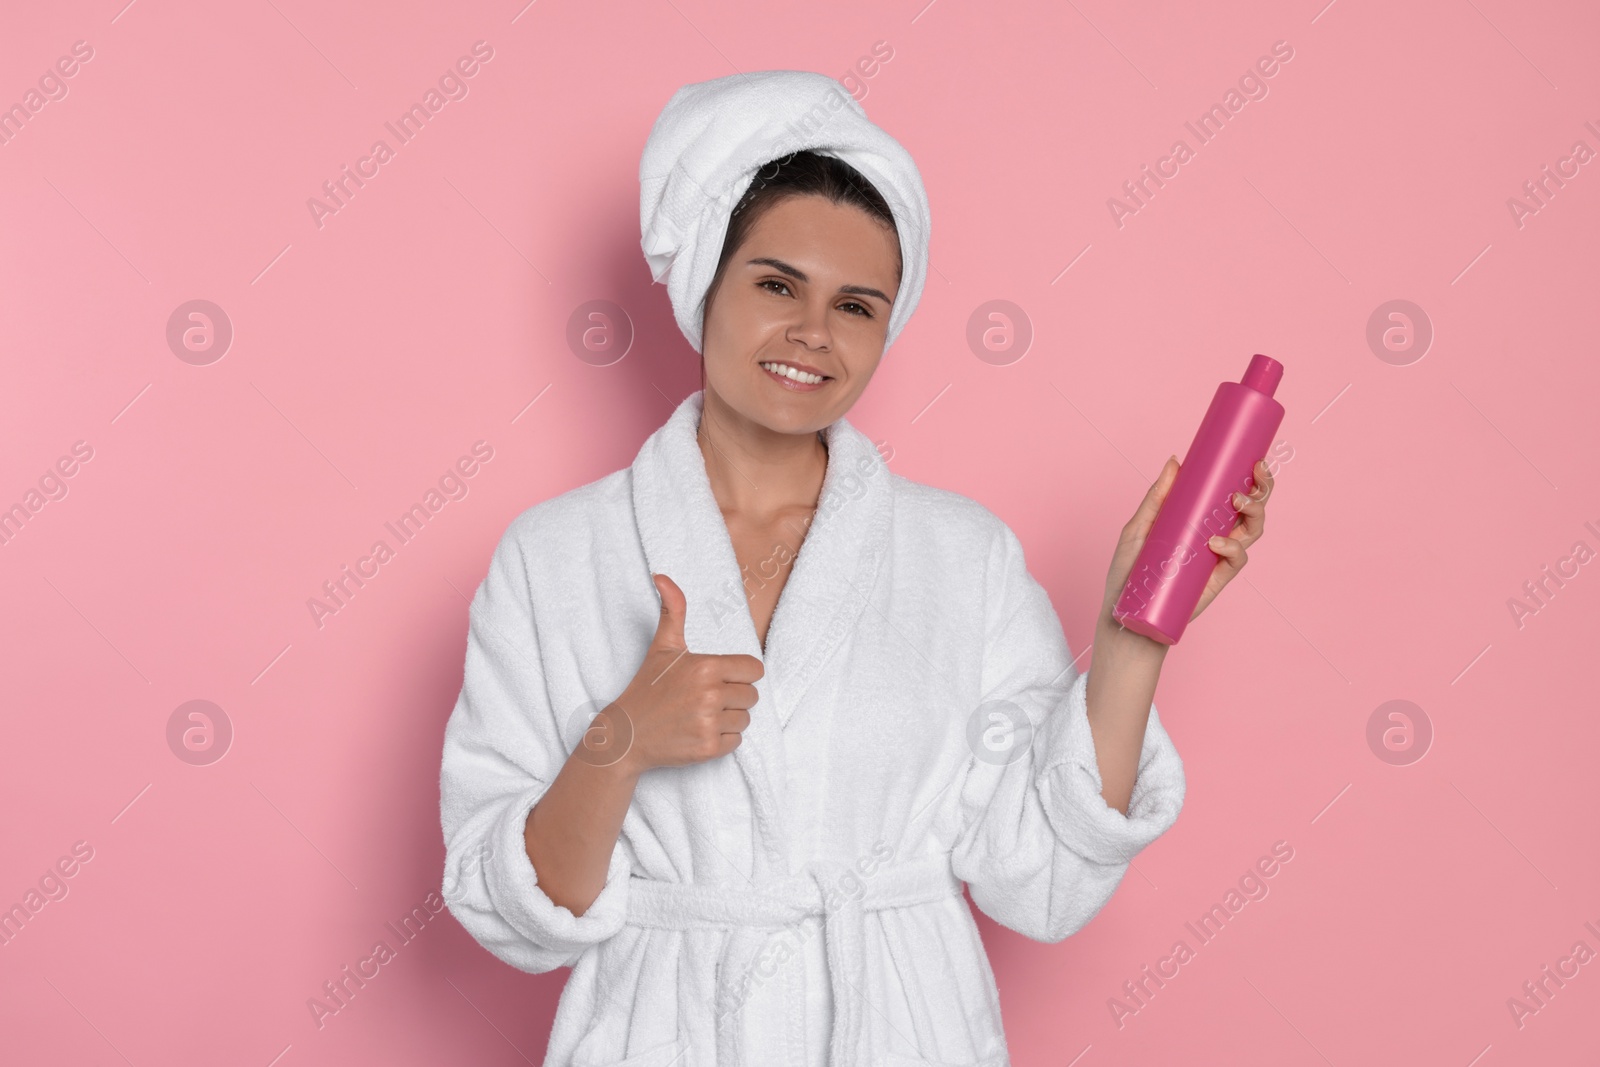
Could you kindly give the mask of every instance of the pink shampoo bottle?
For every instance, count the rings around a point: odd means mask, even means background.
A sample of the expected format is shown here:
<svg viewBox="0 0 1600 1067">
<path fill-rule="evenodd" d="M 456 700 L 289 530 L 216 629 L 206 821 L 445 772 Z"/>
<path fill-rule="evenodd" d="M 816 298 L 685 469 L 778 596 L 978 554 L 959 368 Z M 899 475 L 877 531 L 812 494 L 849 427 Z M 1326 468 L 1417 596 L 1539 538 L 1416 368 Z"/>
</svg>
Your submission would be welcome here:
<svg viewBox="0 0 1600 1067">
<path fill-rule="evenodd" d="M 1285 408 L 1272 397 L 1284 373 L 1282 364 L 1264 355 L 1254 354 L 1240 382 L 1221 382 L 1148 534 L 1113 611 L 1113 618 L 1124 627 L 1168 645 L 1178 642 L 1220 557 L 1207 544 L 1212 535 L 1228 536 L 1239 518 L 1231 497 L 1235 491 L 1249 494 L 1254 484 L 1254 463 L 1265 457 L 1283 417 Z"/>
</svg>

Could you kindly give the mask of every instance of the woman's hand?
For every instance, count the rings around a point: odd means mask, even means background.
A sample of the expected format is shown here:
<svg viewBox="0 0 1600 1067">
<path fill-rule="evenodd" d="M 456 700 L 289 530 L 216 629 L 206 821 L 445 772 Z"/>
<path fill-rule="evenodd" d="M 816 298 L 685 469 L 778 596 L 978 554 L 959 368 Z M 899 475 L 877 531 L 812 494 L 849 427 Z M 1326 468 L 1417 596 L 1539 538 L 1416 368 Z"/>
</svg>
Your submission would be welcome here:
<svg viewBox="0 0 1600 1067">
<path fill-rule="evenodd" d="M 1240 520 L 1227 536 L 1213 536 L 1209 542 L 1210 547 L 1223 557 L 1215 567 L 1191 617 L 1191 622 L 1242 569 L 1247 561 L 1247 549 L 1264 533 L 1265 505 L 1275 482 L 1263 459 L 1255 464 L 1251 493 L 1234 493 L 1233 505 L 1240 513 Z"/>
<path fill-rule="evenodd" d="M 762 660 L 747 654 L 696 654 L 685 648 L 686 596 L 667 574 L 651 575 L 662 604 L 657 630 L 632 681 L 616 701 L 600 712 L 575 755 L 599 766 L 619 763 L 634 774 L 658 766 L 674 766 L 705 761 L 725 755 L 739 746 L 759 695 L 754 683 L 764 675 Z"/>
<path fill-rule="evenodd" d="M 1254 466 L 1252 491 L 1248 494 L 1235 493 L 1232 504 L 1240 513 L 1240 519 L 1228 536 L 1214 536 L 1208 546 L 1221 557 L 1215 566 L 1191 616 L 1191 622 L 1210 604 L 1225 585 L 1241 572 L 1248 559 L 1247 549 L 1263 535 L 1265 505 L 1274 485 L 1274 480 L 1263 459 Z M 1163 501 L 1176 478 L 1180 465 L 1175 456 L 1169 459 L 1132 517 L 1122 529 L 1109 571 L 1101 614 L 1102 621 L 1109 619 Z"/>
</svg>

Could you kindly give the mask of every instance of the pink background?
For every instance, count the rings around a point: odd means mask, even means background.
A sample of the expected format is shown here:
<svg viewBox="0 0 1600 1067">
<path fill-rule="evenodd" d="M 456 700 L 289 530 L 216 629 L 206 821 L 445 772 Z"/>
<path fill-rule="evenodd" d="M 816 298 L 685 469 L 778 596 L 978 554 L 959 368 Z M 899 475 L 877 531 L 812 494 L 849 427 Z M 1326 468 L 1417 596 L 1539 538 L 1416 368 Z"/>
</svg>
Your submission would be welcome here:
<svg viewBox="0 0 1600 1067">
<path fill-rule="evenodd" d="M 1595 698 L 1581 671 L 1600 634 L 1600 563 L 1589 562 L 1519 628 L 1507 603 L 1581 541 L 1600 549 L 1594 324 L 1600 162 L 1589 162 L 1520 227 L 1507 202 L 1600 128 L 1595 11 L 1580 3 L 1228 4 L 703 3 L 108 3 L 10 4 L 0 42 L 0 105 L 19 101 L 81 39 L 94 54 L 0 149 L 0 508 L 64 484 L 0 550 L 5 677 L 0 908 L 17 904 L 78 841 L 94 853 L 0 953 L 3 1059 L 72 1064 L 536 1064 L 566 972 L 526 976 L 495 960 L 443 912 L 320 1029 L 306 1003 L 442 883 L 437 781 L 442 729 L 460 686 L 468 603 L 504 527 L 522 509 L 623 466 L 698 381 L 697 366 L 638 250 L 637 161 L 652 120 L 677 86 L 738 71 L 797 67 L 843 77 L 878 46 L 893 55 L 853 84 L 866 109 L 918 159 L 934 211 L 930 280 L 921 306 L 849 419 L 893 448 L 892 470 L 976 497 L 1016 528 L 1076 650 L 1085 648 L 1115 537 L 1169 452 L 1183 454 L 1215 387 L 1261 351 L 1285 363 L 1278 489 L 1250 564 L 1169 655 L 1156 700 L 1189 774 L 1187 807 L 1090 926 L 1058 946 L 1033 943 L 982 918 L 1016 1064 L 1573 1064 L 1600 1052 L 1600 962 L 1591 961 L 1519 1027 L 1507 1002 L 1582 942 L 1600 952 Z M 306 604 L 481 439 L 494 457 L 341 611 L 317 624 Z M 217 704 L 234 731 L 224 759 L 191 766 L 168 744 L 168 720 L 191 699 Z M 223 357 L 195 366 L 167 344 L 168 318 L 196 298 L 220 305 L 234 332 Z M 410 144 L 383 129 L 481 39 L 494 54 Z M 569 317 L 591 299 L 620 305 L 635 335 L 621 360 L 581 359 L 567 341 Z M 1425 759 L 1392 766 L 1366 739 L 1375 709 L 1411 700 L 1434 731 Z M 966 342 L 970 321 L 988 300 L 1011 300 L 1032 325 L 1031 347 L 986 362 Z M 1185 129 L 1281 40 L 1294 53 L 1208 145 Z M 1207 945 L 1187 929 L 1281 840 L 1294 855 Z M 1369 317 L 1396 298 L 1419 305 L 1435 338 L 1384 360 L 1366 339 Z M 382 137 L 396 154 L 320 228 L 306 203 Z M 1119 228 L 1106 203 L 1183 137 L 1195 156 Z M 1182 938 L 1195 956 L 1119 1027 L 1108 1002 Z M 81 440 L 93 455 L 58 483 L 45 476 Z"/>
</svg>

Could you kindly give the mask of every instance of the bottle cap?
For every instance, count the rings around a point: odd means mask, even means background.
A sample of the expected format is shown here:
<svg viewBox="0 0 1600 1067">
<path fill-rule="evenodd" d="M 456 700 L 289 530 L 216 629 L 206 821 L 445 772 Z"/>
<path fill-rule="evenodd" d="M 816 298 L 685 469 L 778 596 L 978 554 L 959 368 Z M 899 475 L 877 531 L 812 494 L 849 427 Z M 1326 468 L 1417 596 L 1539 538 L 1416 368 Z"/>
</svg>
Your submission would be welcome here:
<svg viewBox="0 0 1600 1067">
<path fill-rule="evenodd" d="M 1269 397 L 1273 395 L 1282 377 L 1283 367 L 1281 363 L 1263 354 L 1254 354 L 1241 380 L 1241 384 L 1256 389 Z"/>
</svg>

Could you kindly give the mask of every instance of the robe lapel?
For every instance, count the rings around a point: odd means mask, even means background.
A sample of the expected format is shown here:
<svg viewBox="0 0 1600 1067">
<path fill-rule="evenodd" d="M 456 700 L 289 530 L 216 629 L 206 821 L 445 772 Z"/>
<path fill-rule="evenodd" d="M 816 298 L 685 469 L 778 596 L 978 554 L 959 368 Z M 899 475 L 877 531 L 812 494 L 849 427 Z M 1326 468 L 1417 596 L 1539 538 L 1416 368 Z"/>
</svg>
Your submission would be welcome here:
<svg viewBox="0 0 1600 1067">
<path fill-rule="evenodd" d="M 786 726 L 809 687 L 862 618 L 889 543 L 892 487 L 886 464 L 871 441 L 841 417 L 823 431 L 829 452 L 828 465 L 816 510 L 773 615 L 767 637 L 765 665 L 774 679 L 780 723 Z"/>
<path fill-rule="evenodd" d="M 681 402 L 666 423 L 646 440 L 631 468 L 634 511 L 643 550 L 651 572 L 669 575 L 688 600 L 684 631 L 688 648 L 695 653 L 748 654 L 762 660 L 766 672 L 756 684 L 760 697 L 735 757 L 749 787 L 767 861 L 776 875 L 787 874 L 788 836 L 783 816 L 785 777 L 783 730 L 803 695 L 862 616 L 887 549 L 893 489 L 886 466 L 873 443 L 841 417 L 822 431 L 830 453 L 819 504 L 769 624 L 765 654 L 756 635 L 732 541 L 710 486 L 696 434 L 704 397 L 698 390 Z"/>
</svg>

